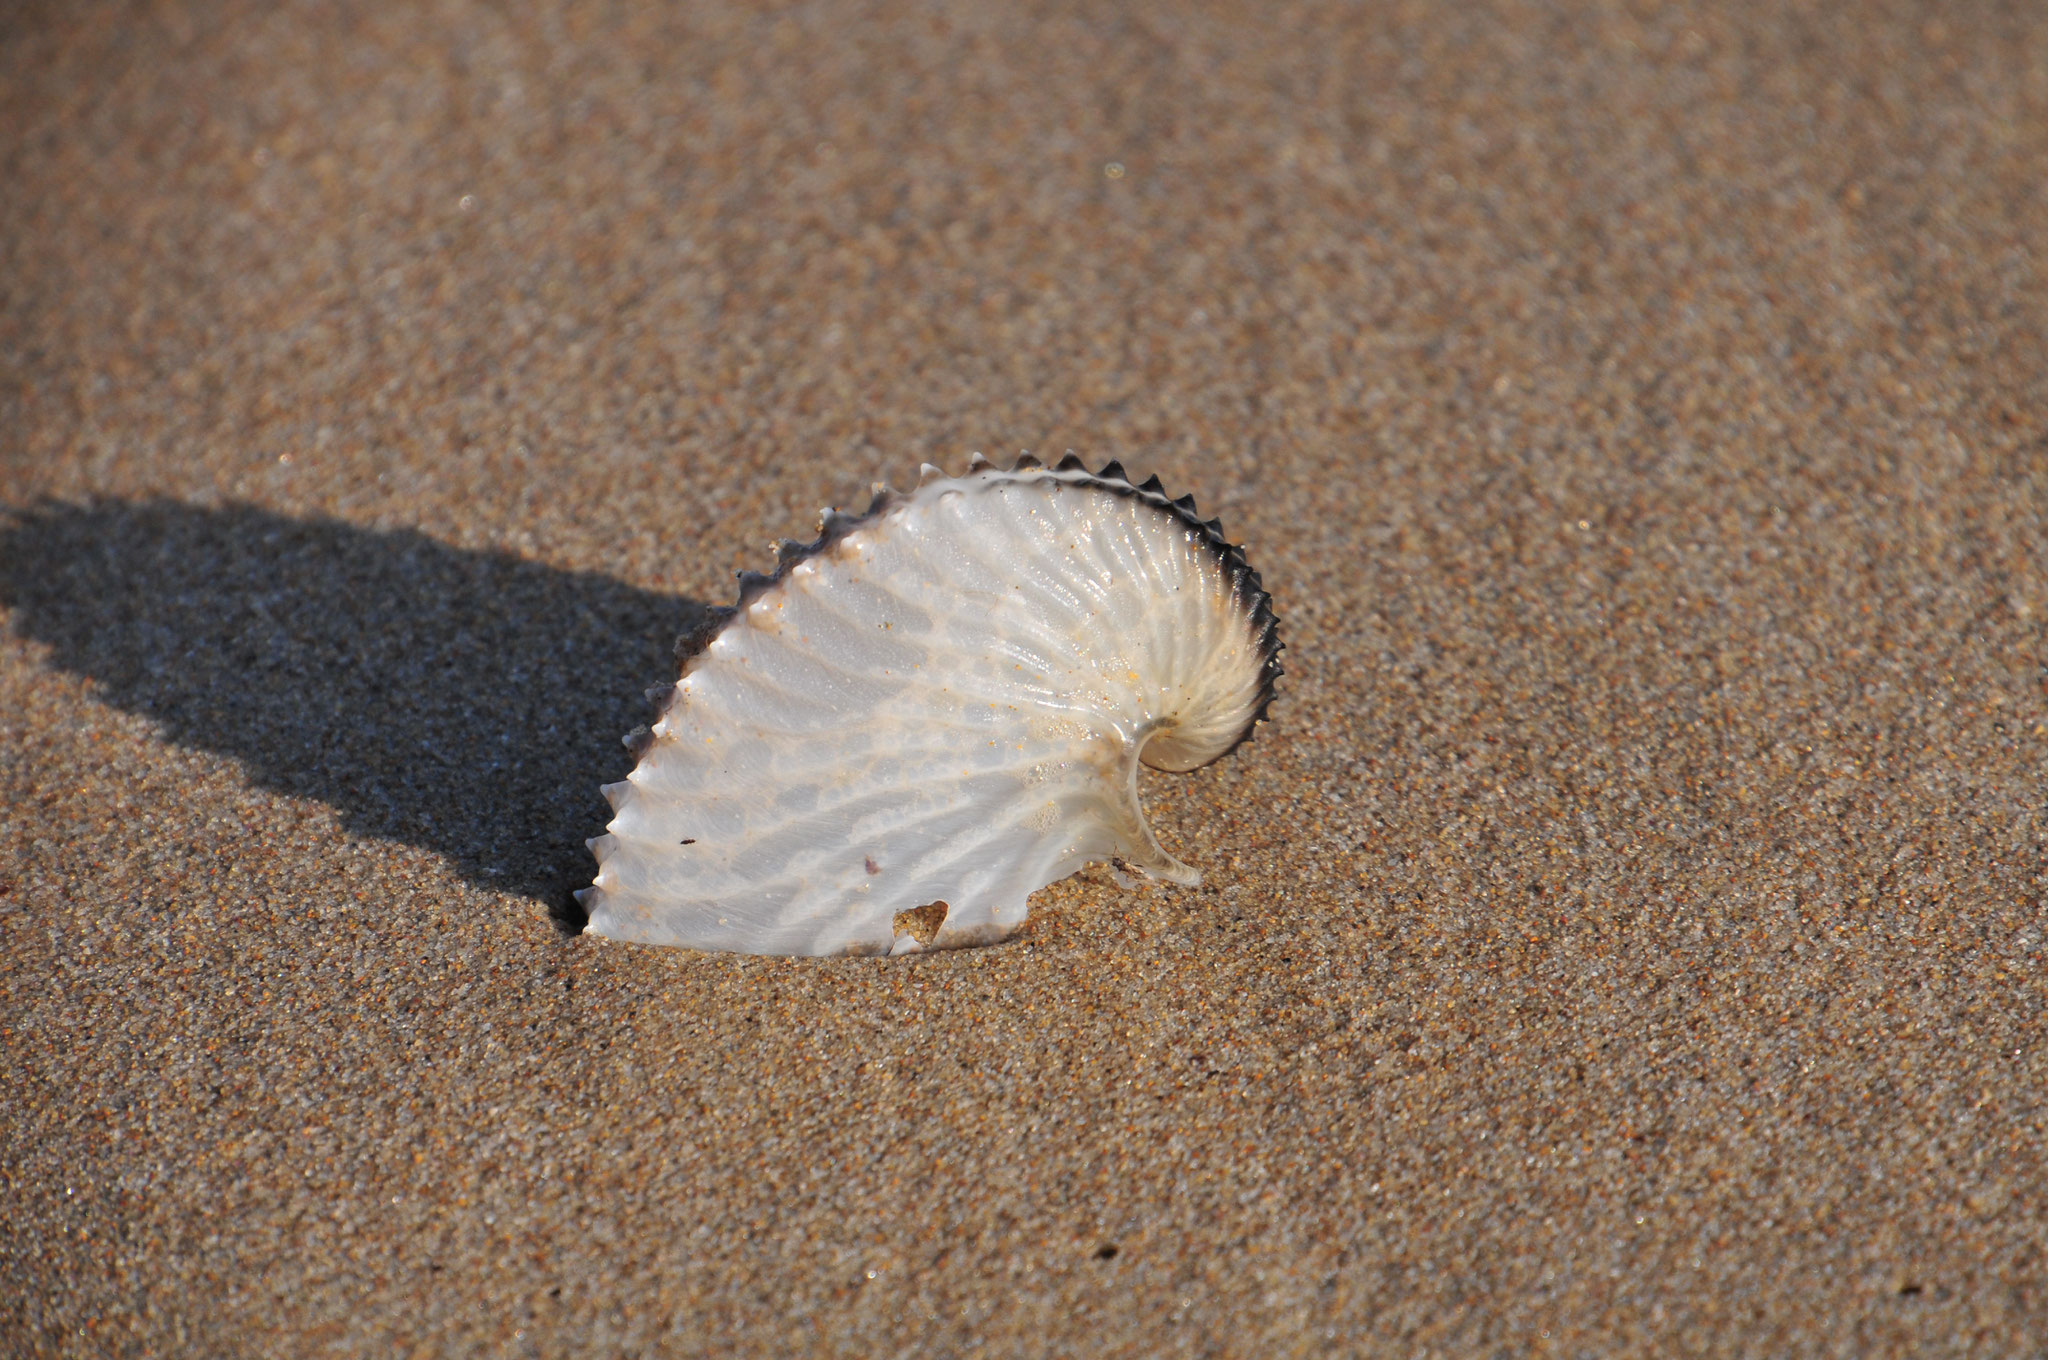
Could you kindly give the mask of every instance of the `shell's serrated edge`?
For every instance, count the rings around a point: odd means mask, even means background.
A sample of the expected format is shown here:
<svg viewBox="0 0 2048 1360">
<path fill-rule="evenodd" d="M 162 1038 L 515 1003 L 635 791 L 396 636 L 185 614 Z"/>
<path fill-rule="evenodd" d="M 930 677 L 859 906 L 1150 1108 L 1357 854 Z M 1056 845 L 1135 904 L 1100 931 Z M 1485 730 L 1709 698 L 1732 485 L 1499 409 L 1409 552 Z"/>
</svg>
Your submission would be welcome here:
<svg viewBox="0 0 2048 1360">
<path fill-rule="evenodd" d="M 697 625 L 677 639 L 675 651 L 679 679 L 688 674 L 693 664 L 727 626 L 757 600 L 776 588 L 799 564 L 832 550 L 853 533 L 881 519 L 906 499 L 886 485 L 879 487 L 865 512 L 854 516 L 832 508 L 822 513 L 819 536 L 807 544 L 783 539 L 774 573 L 738 572 L 741 584 L 736 605 L 710 608 Z"/>
<path fill-rule="evenodd" d="M 1070 454 L 1053 474 L 1080 472 L 1080 477 L 1062 478 L 1077 484 L 1095 485 L 1117 494 L 1133 496 L 1172 516 L 1199 537 L 1215 556 L 1247 611 L 1247 625 L 1260 648 L 1262 667 L 1255 711 L 1237 738 L 1217 759 L 1224 759 L 1251 738 L 1258 724 L 1269 720 L 1268 711 L 1277 697 L 1277 681 L 1284 673 L 1278 663 L 1279 652 L 1286 650 L 1279 637 L 1279 620 L 1258 573 L 1247 564 L 1243 547 L 1229 542 L 1218 518 L 1200 519 L 1192 493 L 1174 500 L 1166 494 L 1155 474 L 1142 485 L 1133 484 L 1119 461 L 1113 460 L 1091 475 L 1078 457 Z"/>
<path fill-rule="evenodd" d="M 1218 518 L 1200 519 L 1192 493 L 1176 500 L 1167 495 L 1155 474 L 1142 485 L 1133 483 L 1118 459 L 1091 473 L 1078 455 L 1069 453 L 1050 469 L 1026 453 L 1007 471 L 976 454 L 961 481 L 996 479 L 1052 480 L 1075 486 L 1093 487 L 1140 500 L 1177 520 L 1213 553 L 1247 613 L 1247 625 L 1261 652 L 1261 679 L 1253 714 L 1236 740 L 1216 758 L 1222 759 L 1248 740 L 1277 697 L 1278 657 L 1285 645 L 1279 640 L 1279 621 L 1257 572 L 1249 567 L 1242 547 L 1228 542 Z M 822 514 L 819 537 L 807 544 L 782 540 L 774 573 L 743 572 L 737 605 L 711 608 L 695 627 L 678 638 L 675 650 L 679 677 L 687 676 L 694 663 L 729 624 L 757 600 L 774 590 L 803 562 L 834 550 L 844 539 L 884 519 L 911 498 L 879 483 L 868 508 L 857 516 L 833 509 Z"/>
<path fill-rule="evenodd" d="M 573 938 L 585 932 L 589 919 L 589 903 L 595 898 L 597 891 L 594 886 L 577 889 L 548 904 L 548 918 L 559 934 L 566 938 Z"/>
</svg>

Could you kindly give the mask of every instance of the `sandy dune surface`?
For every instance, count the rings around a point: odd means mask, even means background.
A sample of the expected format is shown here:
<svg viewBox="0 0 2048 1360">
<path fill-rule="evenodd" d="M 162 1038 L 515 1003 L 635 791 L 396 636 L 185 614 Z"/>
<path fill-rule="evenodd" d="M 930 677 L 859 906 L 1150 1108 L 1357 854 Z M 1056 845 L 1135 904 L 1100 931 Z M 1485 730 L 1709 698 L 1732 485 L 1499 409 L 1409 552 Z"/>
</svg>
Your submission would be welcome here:
<svg viewBox="0 0 2048 1360">
<path fill-rule="evenodd" d="M 4 1355 L 2033 1355 L 2048 1332 L 2044 992 L 2048 985 L 2048 10 L 2039 5 L 541 4 L 15 4 L 0 10 L 0 1345 Z M 1100 868 L 1043 891 L 1018 942 L 900 960 L 758 960 L 564 938 L 548 917 L 574 886 L 673 638 L 826 505 L 864 504 L 870 482 L 1027 450 L 1120 459 L 1220 514 L 1276 596 L 1290 673 L 1261 737 L 1219 766 L 1143 787 L 1161 842 L 1206 873 L 1200 889 L 1126 889 Z"/>
</svg>

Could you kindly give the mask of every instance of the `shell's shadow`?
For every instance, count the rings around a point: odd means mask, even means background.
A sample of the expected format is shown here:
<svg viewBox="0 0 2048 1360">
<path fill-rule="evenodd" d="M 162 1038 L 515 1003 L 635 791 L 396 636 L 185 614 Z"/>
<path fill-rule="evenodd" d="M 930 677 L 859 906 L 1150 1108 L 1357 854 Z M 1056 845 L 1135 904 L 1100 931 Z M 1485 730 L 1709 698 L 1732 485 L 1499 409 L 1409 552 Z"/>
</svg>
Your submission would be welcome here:
<svg viewBox="0 0 2048 1360">
<path fill-rule="evenodd" d="M 0 597 L 16 633 L 50 646 L 54 663 L 96 682 L 105 700 L 153 719 L 171 741 L 235 757 L 260 785 L 334 805 L 352 833 L 404 841 L 444 855 L 471 883 L 539 898 L 566 929 L 580 928 L 583 913 L 568 895 L 595 871 L 582 843 L 609 820 L 598 787 L 630 767 L 619 736 L 646 716 L 645 688 L 673 678 L 672 640 L 703 620 L 702 604 L 495 553 L 459 550 L 412 531 L 372 532 L 329 520 L 295 520 L 241 504 L 209 509 L 166 501 L 45 503 L 0 519 Z"/>
</svg>

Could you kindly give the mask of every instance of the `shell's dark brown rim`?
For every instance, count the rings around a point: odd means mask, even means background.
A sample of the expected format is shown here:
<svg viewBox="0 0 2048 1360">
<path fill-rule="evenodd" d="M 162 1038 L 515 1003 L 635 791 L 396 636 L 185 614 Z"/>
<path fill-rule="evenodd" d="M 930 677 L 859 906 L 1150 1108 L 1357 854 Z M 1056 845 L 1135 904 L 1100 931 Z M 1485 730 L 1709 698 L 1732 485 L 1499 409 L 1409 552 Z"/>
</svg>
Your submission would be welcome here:
<svg viewBox="0 0 2048 1360">
<path fill-rule="evenodd" d="M 1285 645 L 1279 640 L 1279 621 L 1257 571 L 1248 564 L 1243 548 L 1228 541 L 1218 518 L 1201 519 L 1192 494 L 1170 498 L 1156 475 L 1136 484 L 1116 459 L 1091 472 L 1079 456 L 1070 452 L 1051 469 L 1030 454 L 1021 455 L 1009 469 L 1000 469 L 977 453 L 972 459 L 968 475 L 994 471 L 1012 475 L 1044 471 L 1061 476 L 1068 485 L 1087 486 L 1138 499 L 1170 515 L 1195 532 L 1220 563 L 1237 598 L 1243 603 L 1261 650 L 1262 670 L 1257 706 L 1237 739 L 1215 758 L 1222 759 L 1250 739 L 1277 696 L 1277 681 L 1284 673 L 1277 660 Z M 875 523 L 906 502 L 910 495 L 881 485 L 864 511 L 853 515 L 834 509 L 824 513 L 818 538 L 807 543 L 786 539 L 779 542 L 776 569 L 771 573 L 741 572 L 737 604 L 709 609 L 699 624 L 678 638 L 675 649 L 679 680 L 716 637 L 753 602 L 778 585 L 798 563 L 831 551 L 848 536 Z M 664 710 L 673 693 L 673 685 L 648 692 L 657 712 Z"/>
</svg>

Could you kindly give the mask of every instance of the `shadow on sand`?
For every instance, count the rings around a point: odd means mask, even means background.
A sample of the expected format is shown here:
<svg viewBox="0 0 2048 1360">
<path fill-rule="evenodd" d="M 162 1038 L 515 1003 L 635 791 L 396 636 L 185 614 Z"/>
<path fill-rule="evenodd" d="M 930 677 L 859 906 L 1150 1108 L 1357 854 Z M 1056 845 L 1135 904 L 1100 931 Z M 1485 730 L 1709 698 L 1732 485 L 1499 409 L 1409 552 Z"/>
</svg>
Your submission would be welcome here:
<svg viewBox="0 0 2048 1360">
<path fill-rule="evenodd" d="M 151 501 L 42 504 L 0 521 L 0 597 L 18 634 L 50 646 L 54 663 L 97 682 L 106 701 L 153 719 L 171 741 L 235 757 L 262 786 L 334 805 L 352 833 L 407 842 L 445 856 L 471 883 L 539 898 L 564 928 L 580 928 L 583 914 L 568 895 L 595 871 L 582 843 L 609 820 L 597 788 L 631 766 L 619 736 L 646 717 L 645 688 L 673 678 L 672 640 L 703 619 L 702 604 L 636 589 L 601 575 L 565 572 L 500 553 L 457 550 L 413 531 L 371 532 L 329 520 L 294 520 L 240 504 L 218 509 Z"/>
</svg>

